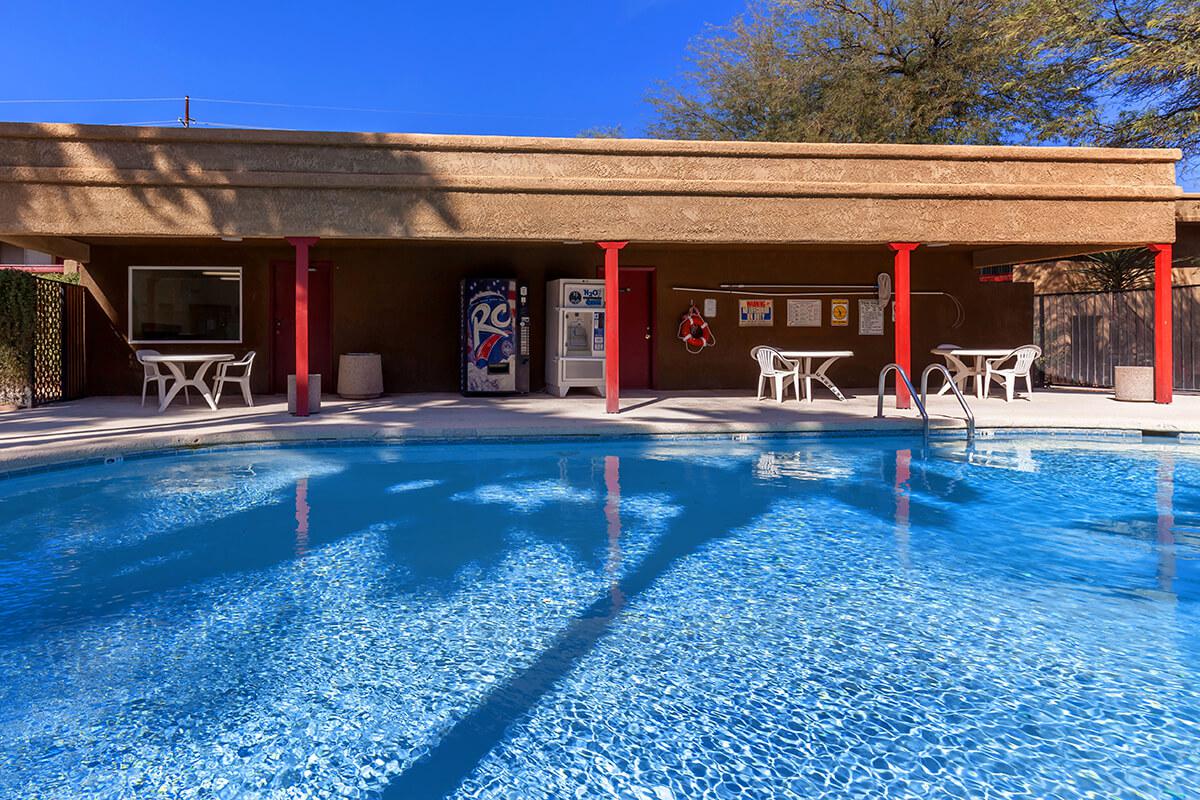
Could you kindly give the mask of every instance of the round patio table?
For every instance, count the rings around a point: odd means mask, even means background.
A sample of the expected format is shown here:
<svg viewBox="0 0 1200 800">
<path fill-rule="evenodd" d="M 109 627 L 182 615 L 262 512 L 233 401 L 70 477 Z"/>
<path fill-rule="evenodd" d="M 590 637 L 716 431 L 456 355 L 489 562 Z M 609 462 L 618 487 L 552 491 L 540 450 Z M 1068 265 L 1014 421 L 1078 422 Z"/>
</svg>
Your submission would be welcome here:
<svg viewBox="0 0 1200 800">
<path fill-rule="evenodd" d="M 1003 357 L 1012 352 L 1012 348 L 998 349 L 962 348 L 942 348 L 931 349 L 932 354 L 945 357 L 960 391 L 964 392 L 967 379 L 974 379 L 977 398 L 983 398 L 984 392 L 983 380 L 985 373 L 986 359 Z M 944 394 L 949 388 L 948 383 L 939 388 L 938 395 Z M 968 365 L 963 359 L 973 358 L 973 365 Z"/>
<path fill-rule="evenodd" d="M 235 360 L 235 355 L 227 352 L 218 354 L 146 355 L 142 357 L 142 361 L 162 365 L 169 371 L 173 379 L 172 384 L 160 400 L 158 412 L 162 413 L 181 390 L 189 386 L 197 389 L 207 402 L 211 409 L 215 411 L 217 407 L 205 379 L 206 372 L 217 362 Z M 192 364 L 198 364 L 191 378 L 187 377 L 186 368 Z"/>
<path fill-rule="evenodd" d="M 828 388 L 837 399 L 844 402 L 845 396 L 826 374 L 827 370 L 839 359 L 853 357 L 853 351 L 847 350 L 780 350 L 779 352 L 784 358 L 800 361 L 799 379 L 803 380 L 806 398 L 809 402 L 813 402 L 812 380 L 816 380 Z M 812 366 L 814 359 L 822 359 L 820 365 L 814 370 Z"/>
</svg>

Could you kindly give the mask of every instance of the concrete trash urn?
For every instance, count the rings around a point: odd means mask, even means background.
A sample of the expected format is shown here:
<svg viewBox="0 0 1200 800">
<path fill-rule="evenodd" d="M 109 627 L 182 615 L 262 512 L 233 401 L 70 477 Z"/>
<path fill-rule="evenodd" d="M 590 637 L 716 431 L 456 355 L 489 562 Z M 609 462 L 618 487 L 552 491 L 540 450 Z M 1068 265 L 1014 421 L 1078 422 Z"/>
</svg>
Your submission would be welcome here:
<svg viewBox="0 0 1200 800">
<path fill-rule="evenodd" d="M 1154 402 L 1154 368 L 1142 366 L 1115 366 L 1114 371 L 1114 396 L 1117 401 Z"/>
<path fill-rule="evenodd" d="M 369 399 L 378 397 L 383 394 L 383 383 L 380 353 L 347 353 L 340 356 L 337 389 L 337 394 L 344 399 Z"/>
<path fill-rule="evenodd" d="M 311 415 L 320 411 L 322 389 L 321 388 L 321 374 L 310 374 L 308 388 L 309 399 L 308 410 Z M 296 410 L 296 379 L 294 374 L 288 374 L 287 382 L 288 412 L 294 414 Z"/>
</svg>

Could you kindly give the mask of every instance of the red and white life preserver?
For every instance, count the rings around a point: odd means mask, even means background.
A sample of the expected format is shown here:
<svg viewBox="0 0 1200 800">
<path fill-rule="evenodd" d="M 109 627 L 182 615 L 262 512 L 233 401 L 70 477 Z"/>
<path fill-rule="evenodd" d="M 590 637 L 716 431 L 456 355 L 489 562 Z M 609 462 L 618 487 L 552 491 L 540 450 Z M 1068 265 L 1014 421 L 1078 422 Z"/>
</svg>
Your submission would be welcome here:
<svg viewBox="0 0 1200 800">
<path fill-rule="evenodd" d="M 678 331 L 678 337 L 683 341 L 688 352 L 693 354 L 701 352 L 705 347 L 710 347 L 716 345 L 716 339 L 708 324 L 701 315 L 697 307 L 692 305 L 683 316 Z"/>
</svg>

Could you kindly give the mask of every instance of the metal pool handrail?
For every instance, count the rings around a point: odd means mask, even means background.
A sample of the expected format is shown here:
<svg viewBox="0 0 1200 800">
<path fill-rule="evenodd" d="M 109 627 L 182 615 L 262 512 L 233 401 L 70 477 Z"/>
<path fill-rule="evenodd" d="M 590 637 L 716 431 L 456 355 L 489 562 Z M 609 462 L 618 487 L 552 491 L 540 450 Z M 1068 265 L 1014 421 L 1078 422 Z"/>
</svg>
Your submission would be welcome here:
<svg viewBox="0 0 1200 800">
<path fill-rule="evenodd" d="M 967 443 L 973 442 L 975 431 L 975 420 L 972 412 L 963 395 L 954 381 L 953 377 L 945 365 L 934 363 L 927 366 L 923 372 L 921 379 L 921 402 L 923 406 L 927 402 L 928 380 L 931 373 L 936 371 L 944 374 L 947 383 L 958 400 L 966 416 L 967 428 Z M 926 417 L 926 426 L 928 430 L 928 417 Z"/>
<path fill-rule="evenodd" d="M 880 373 L 877 392 L 877 411 L 876 418 L 883 418 L 884 393 L 887 374 L 894 370 L 909 390 L 910 396 L 917 407 L 924 421 L 924 436 L 927 445 L 929 433 L 929 417 L 922 399 L 918 395 L 903 367 L 894 362 L 886 365 Z"/>
</svg>

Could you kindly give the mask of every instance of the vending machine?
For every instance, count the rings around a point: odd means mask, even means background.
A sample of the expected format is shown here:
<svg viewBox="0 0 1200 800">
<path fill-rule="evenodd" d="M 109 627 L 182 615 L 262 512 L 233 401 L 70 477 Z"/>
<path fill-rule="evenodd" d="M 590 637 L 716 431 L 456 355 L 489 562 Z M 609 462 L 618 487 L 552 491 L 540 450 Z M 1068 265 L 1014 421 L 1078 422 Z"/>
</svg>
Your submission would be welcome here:
<svg viewBox="0 0 1200 800">
<path fill-rule="evenodd" d="M 547 350 L 546 373 L 547 391 L 560 397 L 565 396 L 569 389 L 578 387 L 594 389 L 603 397 L 605 373 L 605 318 L 604 281 L 597 279 L 564 279 L 549 282 L 547 288 Z"/>
<path fill-rule="evenodd" d="M 460 283 L 462 351 L 460 369 L 460 387 L 463 394 L 528 393 L 530 384 L 530 321 L 528 307 L 528 287 L 510 279 L 465 279 Z"/>
</svg>

